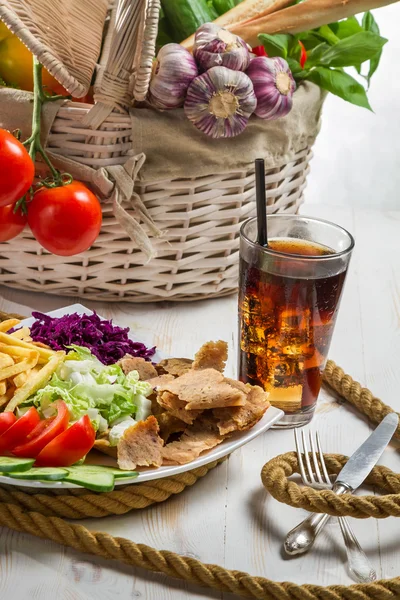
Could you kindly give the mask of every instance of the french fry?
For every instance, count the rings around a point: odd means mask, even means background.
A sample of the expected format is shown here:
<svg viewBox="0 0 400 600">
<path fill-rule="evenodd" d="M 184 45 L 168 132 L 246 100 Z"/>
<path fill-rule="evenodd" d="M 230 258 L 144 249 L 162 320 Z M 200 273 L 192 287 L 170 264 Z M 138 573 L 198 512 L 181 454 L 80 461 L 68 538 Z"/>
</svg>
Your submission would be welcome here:
<svg viewBox="0 0 400 600">
<path fill-rule="evenodd" d="M 49 349 L 49 346 L 41 342 L 32 342 L 32 345 L 35 346 L 42 348 Z"/>
<path fill-rule="evenodd" d="M 19 329 L 10 334 L 8 334 L 14 338 L 15 338 L 23 340 L 27 337 L 30 336 L 30 329 L 27 327 L 23 327 Z"/>
<path fill-rule="evenodd" d="M 11 318 L 13 319 L 7 319 L 1 322 L 0 323 L 0 332 L 6 332 L 20 323 L 20 319 Z"/>
<path fill-rule="evenodd" d="M 28 336 L 24 338 L 23 337 L 23 341 L 27 342 L 31 342 L 33 341 L 32 337 Z"/>
<path fill-rule="evenodd" d="M 27 369 L 26 371 L 22 372 L 14 377 L 13 382 L 16 388 L 19 388 L 23 386 L 27 380 L 32 371 L 31 369 Z"/>
<path fill-rule="evenodd" d="M 40 362 L 46 362 L 57 353 L 49 348 L 44 348 L 41 346 L 36 346 L 30 343 L 20 340 L 0 331 L 0 342 L 7 345 L 15 346 L 25 348 L 32 350 L 38 351 L 40 355 Z"/>
<path fill-rule="evenodd" d="M 10 366 L 14 364 L 12 357 L 7 354 L 0 351 L 0 368 L 6 367 Z"/>
<path fill-rule="evenodd" d="M 46 384 L 49 379 L 64 359 L 65 355 L 65 351 L 59 351 L 51 354 L 53 355 L 48 362 L 38 372 L 31 375 L 23 386 L 17 390 L 14 395 L 5 408 L 5 411 L 9 411 L 13 412 L 18 406 L 26 400 L 39 389 Z"/>
<path fill-rule="evenodd" d="M 13 386 L 9 386 L 11 387 L 8 387 L 5 394 L 1 396 L 0 397 L 0 408 L 2 408 L 8 404 L 14 395 L 15 391 L 15 387 Z"/>
<path fill-rule="evenodd" d="M 5 381 L 1 381 L 0 384 L 0 396 L 4 395 L 6 393 L 7 389 L 7 382 Z"/>
<path fill-rule="evenodd" d="M 36 352 L 39 358 L 39 350 L 36 348 L 29 349 L 16 346 L 7 346 L 6 344 L 0 343 L 0 352 L 12 356 L 10 357 L 23 358 L 30 357 L 32 352 Z"/>
<path fill-rule="evenodd" d="M 30 356 L 20 362 L 15 363 L 11 366 L 0 369 L 0 381 L 3 381 L 7 379 L 12 378 L 16 375 L 34 367 L 37 364 L 39 356 L 38 352 L 32 351 L 31 352 Z"/>
</svg>

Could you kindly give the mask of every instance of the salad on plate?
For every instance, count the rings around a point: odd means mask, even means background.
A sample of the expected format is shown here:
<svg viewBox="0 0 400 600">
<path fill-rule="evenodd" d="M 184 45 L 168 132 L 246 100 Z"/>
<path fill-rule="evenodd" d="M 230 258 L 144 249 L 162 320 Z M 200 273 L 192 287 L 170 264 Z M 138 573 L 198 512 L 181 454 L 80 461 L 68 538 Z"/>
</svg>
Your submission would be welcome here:
<svg viewBox="0 0 400 600">
<path fill-rule="evenodd" d="M 193 360 L 182 358 L 168 358 L 155 363 L 155 350 L 131 339 L 128 331 L 95 314 L 67 314 L 57 317 L 40 313 L 33 313 L 34 322 L 28 328 L 15 319 L 0 322 L 0 454 L 0 474 L 22 481 L 59 481 L 76 484 L 101 492 L 113 490 L 115 479 L 137 476 L 139 471 L 189 463 L 220 444 L 235 433 L 252 428 L 263 416 L 269 406 L 268 394 L 260 388 L 225 377 L 223 373 L 227 358 L 227 343 L 220 341 L 203 344 Z M 96 451 L 111 456 L 111 465 L 91 464 L 90 458 Z"/>
</svg>

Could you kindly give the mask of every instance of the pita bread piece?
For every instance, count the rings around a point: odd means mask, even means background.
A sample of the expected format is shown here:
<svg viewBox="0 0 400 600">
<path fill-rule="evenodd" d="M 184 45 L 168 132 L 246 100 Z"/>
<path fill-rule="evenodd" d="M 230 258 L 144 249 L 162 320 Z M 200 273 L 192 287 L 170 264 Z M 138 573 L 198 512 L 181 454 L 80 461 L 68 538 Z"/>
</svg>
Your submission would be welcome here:
<svg viewBox="0 0 400 600">
<path fill-rule="evenodd" d="M 180 440 L 166 444 L 162 450 L 163 462 L 164 465 L 177 464 L 186 464 L 196 459 L 205 451 L 213 448 L 221 443 L 225 439 L 219 433 L 214 424 L 206 420 L 198 419 L 195 424 L 187 429 L 183 434 Z"/>
<path fill-rule="evenodd" d="M 163 374 L 149 380 L 148 381 L 153 387 L 153 393 L 148 397 L 152 404 L 151 409 L 151 414 L 157 416 L 164 411 L 163 407 L 158 403 L 157 398 L 157 390 L 159 386 L 170 381 L 174 380 L 173 376 L 169 374 Z"/>
<path fill-rule="evenodd" d="M 179 399 L 176 395 L 166 391 L 159 393 L 157 399 L 158 403 L 172 415 L 190 425 L 192 424 L 195 419 L 199 416 L 202 411 L 198 410 L 186 410 L 187 403 Z"/>
<path fill-rule="evenodd" d="M 228 347 L 226 342 L 220 340 L 216 342 L 211 341 L 204 344 L 196 354 L 192 367 L 195 370 L 207 369 L 211 368 L 221 372 L 224 372 L 228 355 Z"/>
<path fill-rule="evenodd" d="M 133 357 L 129 355 L 125 355 L 118 363 L 121 367 L 125 375 L 134 370 L 136 370 L 139 374 L 139 380 L 146 381 L 159 375 L 152 363 L 140 357 Z"/>
<path fill-rule="evenodd" d="M 94 443 L 94 449 L 114 458 L 117 459 L 117 447 L 115 446 L 111 446 L 109 441 L 106 439 L 96 439 Z"/>
<path fill-rule="evenodd" d="M 176 433 L 180 433 L 184 431 L 187 427 L 187 423 L 176 417 L 168 412 L 163 412 L 156 417 L 160 428 L 160 437 L 166 442 L 172 434 Z"/>
<path fill-rule="evenodd" d="M 165 374 L 159 375 L 155 377 L 148 380 L 148 384 L 149 382 L 152 386 L 154 391 L 161 387 L 165 384 L 170 382 L 174 380 L 175 379 L 173 375 L 167 373 Z"/>
<path fill-rule="evenodd" d="M 188 410 L 196 409 L 201 410 L 229 406 L 240 406 L 245 404 L 246 400 L 246 395 L 241 391 L 235 388 L 225 381 L 222 374 L 214 369 L 205 369 L 203 370 L 192 370 L 188 372 L 169 383 L 159 388 L 161 393 L 168 392 L 174 395 L 185 403 L 185 409 Z"/>
<path fill-rule="evenodd" d="M 160 467 L 162 463 L 162 454 L 163 440 L 158 436 L 159 428 L 158 423 L 155 417 L 151 415 L 144 421 L 140 421 L 125 430 L 117 446 L 118 466 L 124 470 L 133 470 L 140 466 L 147 467 Z"/>
<path fill-rule="evenodd" d="M 218 418 L 218 428 L 221 435 L 225 435 L 237 430 L 242 431 L 250 428 L 258 422 L 262 417 L 270 404 L 268 400 L 268 393 L 258 386 L 252 386 L 248 391 L 245 405 L 240 407 L 226 408 L 218 408 L 213 411 L 214 416 Z"/>
<path fill-rule="evenodd" d="M 191 369 L 193 361 L 191 359 L 181 358 L 169 358 L 161 361 L 156 367 L 160 374 L 164 372 L 168 373 L 176 377 L 182 375 Z"/>
</svg>

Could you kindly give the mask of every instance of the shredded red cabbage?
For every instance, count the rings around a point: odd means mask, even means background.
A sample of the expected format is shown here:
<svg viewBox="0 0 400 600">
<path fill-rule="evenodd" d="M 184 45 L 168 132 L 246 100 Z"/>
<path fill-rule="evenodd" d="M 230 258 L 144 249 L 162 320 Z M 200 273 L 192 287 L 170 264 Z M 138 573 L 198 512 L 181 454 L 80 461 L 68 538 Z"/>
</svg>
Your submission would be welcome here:
<svg viewBox="0 0 400 600">
<path fill-rule="evenodd" d="M 72 344 L 86 347 L 105 365 L 113 364 L 127 354 L 137 357 L 142 357 L 149 362 L 155 351 L 155 347 L 149 349 L 142 343 L 132 341 L 128 336 L 129 328 L 123 328 L 113 325 L 112 320 L 103 320 L 95 313 L 90 315 L 74 313 L 57 318 L 38 312 L 33 312 L 32 315 L 36 320 L 30 329 L 32 339 L 37 342 L 41 342 L 48 345 L 55 350 L 68 350 L 68 346 Z"/>
</svg>

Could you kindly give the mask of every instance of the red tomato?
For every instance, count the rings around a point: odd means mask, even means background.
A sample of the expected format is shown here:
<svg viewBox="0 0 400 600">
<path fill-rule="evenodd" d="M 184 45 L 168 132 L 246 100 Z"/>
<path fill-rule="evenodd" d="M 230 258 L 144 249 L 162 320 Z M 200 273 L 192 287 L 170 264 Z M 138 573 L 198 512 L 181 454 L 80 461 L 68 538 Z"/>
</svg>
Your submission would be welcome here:
<svg viewBox="0 0 400 600">
<path fill-rule="evenodd" d="M 78 461 L 85 456 L 94 445 L 95 437 L 95 432 L 88 416 L 89 415 L 85 415 L 68 429 L 59 435 L 46 445 L 37 457 L 35 465 L 40 466 L 55 467 L 70 466 Z"/>
<path fill-rule="evenodd" d="M 4 129 L 0 129 L 0 207 L 10 204 L 14 204 L 18 200 L 26 193 L 31 186 L 33 182 L 35 171 L 34 164 L 24 146 L 10 133 Z"/>
<path fill-rule="evenodd" d="M 100 203 L 96 196 L 81 182 L 73 181 L 72 183 L 56 188 L 41 188 L 35 195 L 28 209 L 28 223 L 36 239 L 45 249 L 54 254 L 62 256 L 70 256 L 83 252 L 91 246 L 98 236 L 101 228 L 102 214 Z"/>
<path fill-rule="evenodd" d="M 59 400 L 55 404 L 57 411 L 57 416 L 40 421 L 33 431 L 27 436 L 22 445 L 17 446 L 11 451 L 15 456 L 29 458 L 35 458 L 48 443 L 68 428 L 69 416 L 68 409 L 64 401 Z"/>
<path fill-rule="evenodd" d="M 32 407 L 12 425 L 0 436 L 0 456 L 5 452 L 10 452 L 15 447 L 23 442 L 27 436 L 36 426 L 40 422 L 40 417 L 36 408 Z"/>
<path fill-rule="evenodd" d="M 8 241 L 20 234 L 23 230 L 27 222 L 27 216 L 22 214 L 21 210 L 19 209 L 14 213 L 14 204 L 10 204 L 5 206 L 0 206 L 0 242 Z"/>
<path fill-rule="evenodd" d="M 16 420 L 16 416 L 11 412 L 4 412 L 0 414 L 0 435 L 4 433 L 10 426 L 14 424 Z"/>
</svg>

